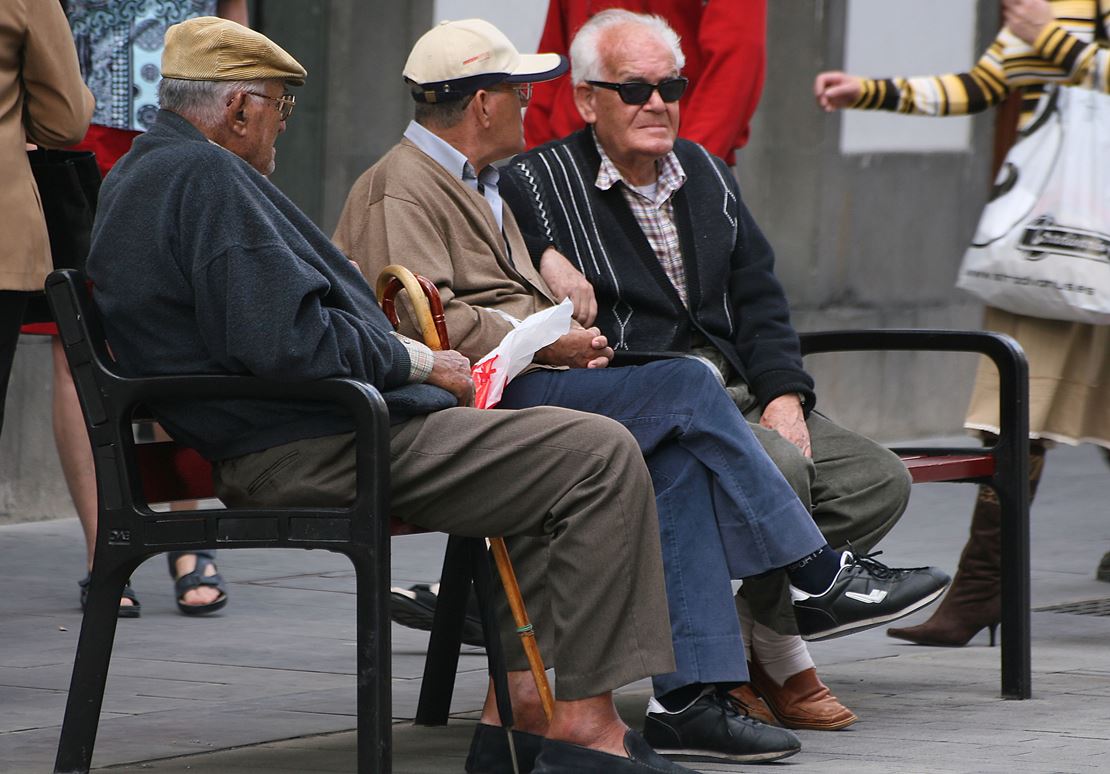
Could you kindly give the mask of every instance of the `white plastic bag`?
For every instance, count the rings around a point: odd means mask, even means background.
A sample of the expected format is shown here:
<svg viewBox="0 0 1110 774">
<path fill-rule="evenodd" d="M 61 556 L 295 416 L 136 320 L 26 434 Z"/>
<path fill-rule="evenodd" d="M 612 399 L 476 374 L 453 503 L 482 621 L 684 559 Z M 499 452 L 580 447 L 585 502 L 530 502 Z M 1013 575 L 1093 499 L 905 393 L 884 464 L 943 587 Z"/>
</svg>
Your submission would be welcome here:
<svg viewBox="0 0 1110 774">
<path fill-rule="evenodd" d="M 568 298 L 558 305 L 531 315 L 518 323 L 514 322 L 514 329 L 506 335 L 498 346 L 479 361 L 472 369 L 475 386 L 475 404 L 477 408 L 492 408 L 500 401 L 505 385 L 531 363 L 536 352 L 569 332 L 573 306 Z"/>
<path fill-rule="evenodd" d="M 1110 324 L 1110 96 L 1077 87 L 1059 87 L 1053 99 L 1010 151 L 995 183 L 994 196 L 987 205 L 961 265 L 957 286 L 975 295 L 992 306 L 1023 315 L 1096 324 Z"/>
</svg>

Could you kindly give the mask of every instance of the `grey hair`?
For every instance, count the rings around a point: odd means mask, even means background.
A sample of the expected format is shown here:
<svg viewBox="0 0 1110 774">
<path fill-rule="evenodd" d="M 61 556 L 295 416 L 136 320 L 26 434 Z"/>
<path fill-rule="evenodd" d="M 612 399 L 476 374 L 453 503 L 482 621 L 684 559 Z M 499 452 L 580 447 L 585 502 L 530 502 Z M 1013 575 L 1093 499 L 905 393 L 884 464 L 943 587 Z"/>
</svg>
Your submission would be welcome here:
<svg viewBox="0 0 1110 774">
<path fill-rule="evenodd" d="M 450 129 L 458 125 L 461 121 L 467 109 L 474 97 L 474 94 L 469 94 L 460 99 L 448 102 L 430 103 L 414 102 L 414 120 L 419 124 L 428 128 Z"/>
<path fill-rule="evenodd" d="M 605 80 L 600 49 L 600 41 L 605 31 L 622 25 L 637 25 L 647 29 L 672 51 L 677 69 L 681 71 L 685 64 L 679 36 L 663 18 L 657 15 L 640 14 L 621 9 L 609 9 L 592 17 L 581 27 L 570 45 L 570 54 L 572 74 L 572 83 L 576 85 L 589 80 Z"/>
<path fill-rule="evenodd" d="M 203 127 L 210 128 L 219 124 L 222 120 L 229 99 L 239 92 L 263 92 L 268 79 L 260 79 L 245 81 L 209 81 L 162 78 L 158 86 L 159 103 L 161 108 L 183 115 Z"/>
</svg>

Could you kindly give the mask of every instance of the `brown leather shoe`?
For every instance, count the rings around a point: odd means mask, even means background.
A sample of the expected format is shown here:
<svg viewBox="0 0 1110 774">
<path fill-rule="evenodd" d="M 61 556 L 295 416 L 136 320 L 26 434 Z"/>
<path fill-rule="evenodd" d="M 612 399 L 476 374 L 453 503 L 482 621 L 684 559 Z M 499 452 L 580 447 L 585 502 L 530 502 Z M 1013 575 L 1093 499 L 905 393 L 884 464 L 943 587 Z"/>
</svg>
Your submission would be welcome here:
<svg viewBox="0 0 1110 774">
<path fill-rule="evenodd" d="M 756 692 L 749 683 L 744 683 L 728 692 L 731 697 L 740 709 L 750 717 L 771 726 L 777 726 L 781 725 L 763 700 Z"/>
<path fill-rule="evenodd" d="M 791 729 L 826 730 L 840 730 L 856 722 L 858 718 L 853 712 L 839 702 L 817 676 L 816 670 L 812 667 L 792 676 L 780 688 L 757 662 L 748 662 L 752 685 L 764 699 L 767 705 L 784 727 Z"/>
</svg>

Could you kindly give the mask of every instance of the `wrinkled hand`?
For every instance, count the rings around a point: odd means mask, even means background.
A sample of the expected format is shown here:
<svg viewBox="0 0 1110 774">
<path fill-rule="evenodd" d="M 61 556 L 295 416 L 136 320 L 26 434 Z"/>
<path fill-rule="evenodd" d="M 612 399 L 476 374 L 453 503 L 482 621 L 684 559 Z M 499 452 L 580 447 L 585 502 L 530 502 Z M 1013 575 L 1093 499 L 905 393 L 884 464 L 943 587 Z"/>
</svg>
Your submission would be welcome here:
<svg viewBox="0 0 1110 774">
<path fill-rule="evenodd" d="M 760 420 L 760 425 L 773 430 L 800 449 L 804 456 L 808 457 L 812 456 L 810 437 L 805 420 L 801 402 L 796 394 L 785 394 L 777 397 L 767 404 Z"/>
<path fill-rule="evenodd" d="M 597 304 L 592 284 L 573 265 L 569 260 L 553 247 L 548 247 L 542 256 L 539 269 L 541 275 L 557 299 L 569 298 L 574 306 L 573 318 L 584 326 L 591 326 L 597 315 Z"/>
<path fill-rule="evenodd" d="M 1003 21 L 1005 25 L 1014 35 L 1028 44 L 1032 44 L 1048 24 L 1054 20 L 1055 16 L 1049 3 L 1045 0 L 1003 0 Z"/>
<path fill-rule="evenodd" d="M 818 106 L 827 112 L 851 107 L 860 97 L 862 93 L 862 82 L 859 77 L 838 71 L 827 71 L 817 75 L 814 86 L 814 93 Z"/>
<path fill-rule="evenodd" d="M 453 350 L 433 351 L 434 360 L 432 370 L 425 383 L 440 387 L 450 392 L 456 397 L 459 406 L 473 406 L 475 388 L 471 373 L 471 366 L 466 357 Z"/>
<path fill-rule="evenodd" d="M 613 350 L 608 346 L 606 337 L 601 334 L 597 327 L 575 328 L 551 344 L 538 351 L 534 357 L 534 362 L 547 365 L 566 366 L 573 368 L 602 368 L 608 365 L 613 356 Z"/>
</svg>

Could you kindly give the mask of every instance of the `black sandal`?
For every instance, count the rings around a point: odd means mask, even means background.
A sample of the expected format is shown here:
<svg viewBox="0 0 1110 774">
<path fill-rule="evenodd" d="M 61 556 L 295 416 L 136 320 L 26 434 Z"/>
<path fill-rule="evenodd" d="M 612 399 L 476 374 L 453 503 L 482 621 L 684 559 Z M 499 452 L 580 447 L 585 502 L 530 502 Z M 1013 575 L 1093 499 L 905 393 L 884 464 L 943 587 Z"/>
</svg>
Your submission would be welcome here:
<svg viewBox="0 0 1110 774">
<path fill-rule="evenodd" d="M 175 597 L 178 610 L 186 615 L 204 615 L 218 611 L 226 605 L 228 597 L 224 580 L 218 572 L 207 576 L 204 573 L 209 566 L 216 566 L 210 556 L 204 553 L 184 552 L 167 553 L 170 574 L 174 579 Z M 216 588 L 220 593 L 216 600 L 204 605 L 185 604 L 182 600 L 186 592 L 202 586 L 211 586 Z M 196 557 L 196 565 L 194 570 L 179 577 L 176 576 L 176 559 L 187 553 L 193 553 Z"/>
<path fill-rule="evenodd" d="M 141 616 L 142 607 L 128 581 L 125 586 L 122 592 L 121 597 L 131 601 L 132 605 L 120 605 L 117 614 L 119 618 L 137 618 Z M 80 601 L 82 612 L 86 609 L 88 593 L 88 586 L 92 577 L 87 574 L 84 579 L 78 581 L 80 588 Z"/>
</svg>

